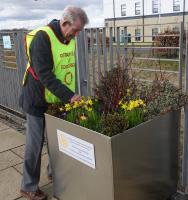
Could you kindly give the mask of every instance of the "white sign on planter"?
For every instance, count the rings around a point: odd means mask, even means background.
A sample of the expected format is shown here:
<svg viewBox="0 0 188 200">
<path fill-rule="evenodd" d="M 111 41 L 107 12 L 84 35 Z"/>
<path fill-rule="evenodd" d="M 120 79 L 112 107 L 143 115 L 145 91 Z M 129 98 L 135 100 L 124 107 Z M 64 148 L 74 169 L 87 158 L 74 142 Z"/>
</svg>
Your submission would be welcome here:
<svg viewBox="0 0 188 200">
<path fill-rule="evenodd" d="M 78 138 L 64 132 L 60 130 L 57 130 L 57 134 L 58 140 L 59 150 L 69 156 L 95 169 L 96 168 L 95 161 L 94 145 Z"/>
<path fill-rule="evenodd" d="M 11 41 L 10 36 L 3 36 L 3 45 L 5 49 L 11 49 Z"/>
</svg>

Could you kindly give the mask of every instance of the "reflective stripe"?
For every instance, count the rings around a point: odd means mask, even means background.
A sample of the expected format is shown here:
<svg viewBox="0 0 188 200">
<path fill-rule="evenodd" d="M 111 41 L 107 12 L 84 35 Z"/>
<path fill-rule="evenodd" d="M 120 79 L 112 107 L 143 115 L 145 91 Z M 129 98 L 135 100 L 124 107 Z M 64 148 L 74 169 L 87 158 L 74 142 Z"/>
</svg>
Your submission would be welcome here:
<svg viewBox="0 0 188 200">
<path fill-rule="evenodd" d="M 34 70 L 31 66 L 28 68 L 28 72 L 30 72 L 35 80 L 39 80 L 39 79 Z"/>
</svg>

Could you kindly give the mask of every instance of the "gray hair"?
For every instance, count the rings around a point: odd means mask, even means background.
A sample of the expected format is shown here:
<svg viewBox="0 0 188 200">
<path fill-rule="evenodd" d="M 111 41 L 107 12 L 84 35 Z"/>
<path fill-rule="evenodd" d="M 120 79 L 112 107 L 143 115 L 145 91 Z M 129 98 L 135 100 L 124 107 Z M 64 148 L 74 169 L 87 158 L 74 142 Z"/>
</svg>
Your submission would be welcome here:
<svg viewBox="0 0 188 200">
<path fill-rule="evenodd" d="M 75 22 L 76 19 L 79 18 L 83 24 L 83 25 L 88 24 L 89 20 L 85 11 L 82 9 L 78 7 L 72 6 L 66 6 L 64 10 L 63 9 L 62 19 L 65 20 L 69 21 L 71 23 Z"/>
</svg>

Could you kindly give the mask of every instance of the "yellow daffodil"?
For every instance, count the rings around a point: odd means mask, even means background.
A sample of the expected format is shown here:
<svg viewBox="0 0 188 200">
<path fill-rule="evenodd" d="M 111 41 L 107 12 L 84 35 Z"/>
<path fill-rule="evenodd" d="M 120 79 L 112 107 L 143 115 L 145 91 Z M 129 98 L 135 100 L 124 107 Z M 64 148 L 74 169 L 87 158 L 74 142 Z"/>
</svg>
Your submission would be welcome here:
<svg viewBox="0 0 188 200">
<path fill-rule="evenodd" d="M 85 115 L 81 115 L 80 118 L 82 120 L 87 120 L 87 117 Z"/>
<path fill-rule="evenodd" d="M 93 101 L 92 101 L 91 97 L 88 97 L 86 102 L 84 102 L 88 105 L 93 105 Z"/>
<path fill-rule="evenodd" d="M 143 100 L 140 99 L 138 100 L 140 105 L 145 106 L 147 105 L 145 105 Z"/>
<path fill-rule="evenodd" d="M 74 109 L 79 107 L 79 102 L 77 101 L 75 101 L 73 105 L 73 107 Z"/>
<path fill-rule="evenodd" d="M 93 105 L 93 103 L 91 99 L 88 99 L 86 102 L 86 104 L 91 105 Z"/>
<path fill-rule="evenodd" d="M 139 107 L 139 102 L 140 101 L 136 100 L 134 102 L 134 108 Z"/>
<path fill-rule="evenodd" d="M 81 100 L 85 101 L 85 97 L 83 96 L 82 95 Z"/>
<path fill-rule="evenodd" d="M 127 110 L 128 110 L 132 111 L 130 110 L 134 109 L 135 105 L 135 102 L 134 101 L 130 101 L 129 106 L 128 104 Z"/>
<path fill-rule="evenodd" d="M 93 110 L 90 106 L 87 110 L 90 112 Z"/>
<path fill-rule="evenodd" d="M 80 106 L 85 104 L 85 102 L 82 98 L 80 102 L 79 100 L 79 104 Z"/>
<path fill-rule="evenodd" d="M 69 104 L 65 104 L 65 111 L 70 111 L 71 109 L 71 105 Z"/>
<path fill-rule="evenodd" d="M 127 109 L 127 104 L 125 102 L 123 105 L 123 102 L 121 108 L 125 110 Z"/>
<path fill-rule="evenodd" d="M 91 112 L 93 110 L 92 107 L 88 107 L 86 104 L 84 107 L 87 111 Z"/>
<path fill-rule="evenodd" d="M 121 108 L 126 109 L 129 111 L 134 110 L 132 109 L 136 108 L 140 106 L 144 106 L 142 107 L 146 106 L 144 103 L 144 101 L 140 99 L 136 100 L 132 100 L 128 103 L 129 104 L 125 106 L 125 105 Z"/>
</svg>

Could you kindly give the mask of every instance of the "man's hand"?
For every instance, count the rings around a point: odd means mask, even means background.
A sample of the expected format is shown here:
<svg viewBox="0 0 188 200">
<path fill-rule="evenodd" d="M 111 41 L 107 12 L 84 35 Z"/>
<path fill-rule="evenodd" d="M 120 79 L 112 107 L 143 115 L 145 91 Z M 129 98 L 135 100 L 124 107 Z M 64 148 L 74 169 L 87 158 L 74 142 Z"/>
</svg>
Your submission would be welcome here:
<svg viewBox="0 0 188 200">
<path fill-rule="evenodd" d="M 76 94 L 71 98 L 70 103 L 74 103 L 76 101 L 80 101 L 81 100 L 81 96 L 77 94 Z"/>
</svg>

